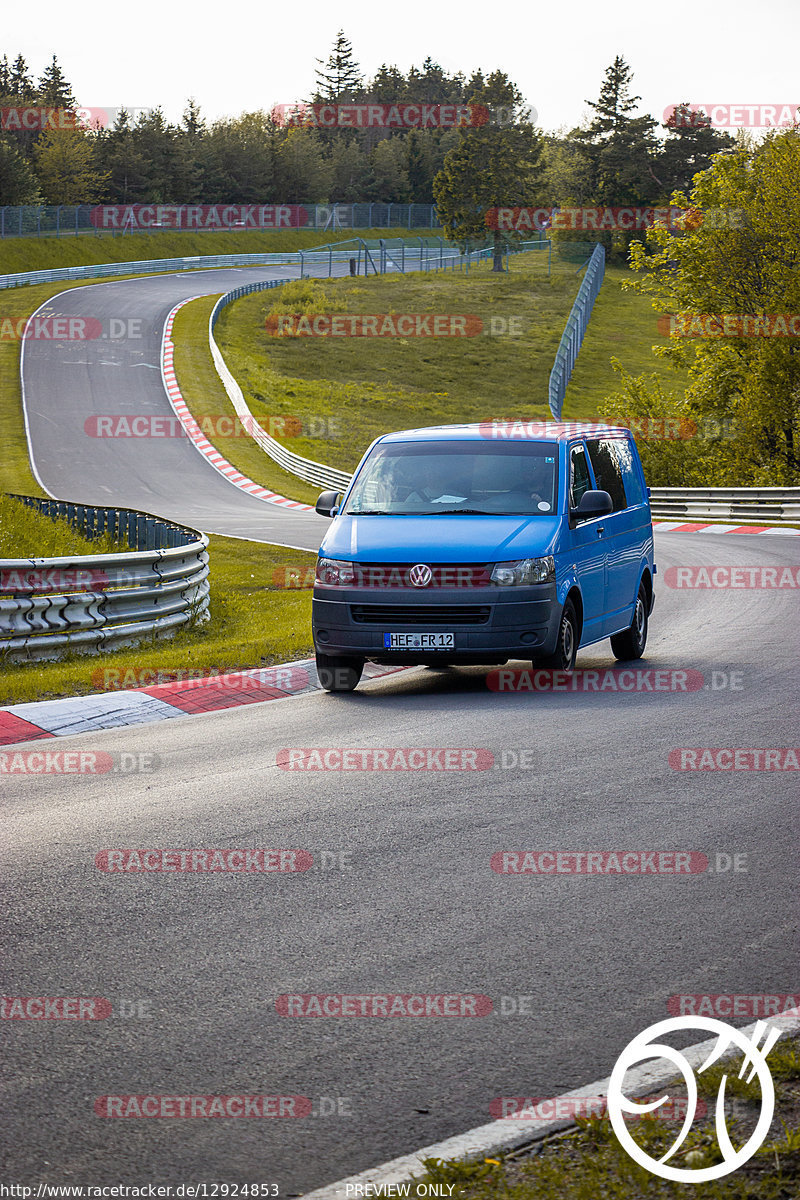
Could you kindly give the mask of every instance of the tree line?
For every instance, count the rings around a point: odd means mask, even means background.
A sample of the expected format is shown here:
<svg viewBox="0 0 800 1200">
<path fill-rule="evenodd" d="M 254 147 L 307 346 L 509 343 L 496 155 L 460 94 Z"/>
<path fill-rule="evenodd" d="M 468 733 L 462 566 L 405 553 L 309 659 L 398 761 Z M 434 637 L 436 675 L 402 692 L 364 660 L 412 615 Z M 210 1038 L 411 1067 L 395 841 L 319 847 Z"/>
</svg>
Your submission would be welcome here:
<svg viewBox="0 0 800 1200">
<path fill-rule="evenodd" d="M 283 113 L 264 109 L 208 122 L 192 98 L 179 123 L 169 123 L 158 106 L 133 118 L 122 109 L 110 126 L 31 130 L 10 128 L 7 118 L 0 133 L 0 204 L 155 203 L 343 203 L 361 201 L 434 203 L 447 155 L 468 143 L 476 151 L 472 165 L 480 167 L 488 152 L 504 155 L 518 163 L 513 193 L 498 197 L 498 203 L 573 204 L 649 204 L 667 202 L 672 191 L 686 187 L 696 172 L 709 166 L 713 154 L 735 143 L 703 121 L 673 119 L 660 127 L 652 117 L 634 115 L 638 98 L 630 95 L 631 70 L 621 57 L 608 69 L 590 122 L 573 130 L 542 133 L 527 121 L 520 90 L 502 71 L 449 74 L 429 57 L 406 72 L 385 63 L 371 79 L 365 79 L 348 39 L 340 31 L 327 60 L 317 60 L 316 87 L 306 103 L 363 104 L 487 105 L 515 115 L 510 122 L 474 128 L 317 128 L 310 122 L 287 122 Z M 10 63 L 7 54 L 0 62 L 0 110 L 33 104 L 72 112 L 79 108 L 72 86 L 55 57 L 36 82 L 21 54 Z"/>
</svg>

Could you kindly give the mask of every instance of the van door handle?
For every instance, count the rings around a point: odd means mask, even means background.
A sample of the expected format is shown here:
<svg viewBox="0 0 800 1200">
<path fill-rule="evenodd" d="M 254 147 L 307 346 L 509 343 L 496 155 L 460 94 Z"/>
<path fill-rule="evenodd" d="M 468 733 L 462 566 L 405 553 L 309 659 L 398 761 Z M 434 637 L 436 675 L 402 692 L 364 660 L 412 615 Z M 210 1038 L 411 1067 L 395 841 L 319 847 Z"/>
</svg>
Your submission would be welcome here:
<svg viewBox="0 0 800 1200">
<path fill-rule="evenodd" d="M 597 528 L 598 537 L 604 534 L 605 530 L 603 526 L 601 526 Z"/>
</svg>

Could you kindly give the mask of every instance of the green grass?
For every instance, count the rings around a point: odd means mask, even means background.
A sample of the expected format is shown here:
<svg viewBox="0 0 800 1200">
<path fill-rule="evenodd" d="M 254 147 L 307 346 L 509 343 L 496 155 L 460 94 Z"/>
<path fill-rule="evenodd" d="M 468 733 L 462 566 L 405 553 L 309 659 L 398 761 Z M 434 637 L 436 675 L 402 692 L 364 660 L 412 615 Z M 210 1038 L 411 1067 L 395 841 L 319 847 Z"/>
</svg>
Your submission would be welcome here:
<svg viewBox="0 0 800 1200">
<path fill-rule="evenodd" d="M 107 232 L 68 237 L 7 238 L 0 241 L 0 274 L 82 265 L 204 255 L 266 253 L 310 248 L 355 237 L 370 239 L 384 237 L 439 236 L 438 230 L 317 230 L 295 229 L 291 230 L 193 233 L 180 231 L 118 235 Z"/>
<path fill-rule="evenodd" d="M 85 538 L 64 518 L 54 519 L 0 493 L 0 559 L 28 558 L 33 557 L 43 558 L 118 553 L 124 552 L 129 548 L 126 542 L 118 542 L 108 533 L 94 539 Z"/>
<path fill-rule="evenodd" d="M 208 675 L 280 663 L 313 655 L 310 627 L 311 590 L 283 587 L 287 568 L 308 572 L 316 560 L 313 554 L 236 539 L 212 536 L 209 545 L 211 595 L 211 622 L 177 633 L 169 640 L 148 641 L 138 647 L 95 655 L 73 655 L 61 661 L 18 665 L 4 664 L 0 673 L 0 705 L 91 693 L 103 690 L 106 679 L 118 680 L 122 687 L 135 687 L 143 670 L 167 677 L 181 672 Z"/>
<path fill-rule="evenodd" d="M 660 1179 L 636 1164 L 619 1143 L 607 1118 L 578 1120 L 576 1132 L 554 1135 L 530 1149 L 470 1162 L 427 1161 L 425 1182 L 451 1186 L 457 1200 L 671 1200 L 690 1195 L 697 1200 L 795 1200 L 800 1193 L 800 1139 L 796 1133 L 800 1122 L 800 1068 L 796 1038 L 782 1040 L 771 1052 L 768 1059 L 776 1088 L 775 1116 L 786 1132 L 768 1138 L 754 1157 L 731 1174 L 705 1184 L 680 1184 Z M 695 1122 L 673 1161 L 675 1166 L 696 1168 L 720 1161 L 714 1128 L 715 1099 L 722 1068 L 715 1068 L 700 1076 L 701 1092 L 708 1095 L 706 1115 Z M 657 1160 L 672 1144 L 681 1125 L 651 1118 L 628 1124 L 634 1140 Z M 760 1105 L 748 1106 L 747 1119 L 730 1115 L 727 1122 L 734 1145 L 741 1145 L 751 1132 Z M 757 1098 L 759 1089 L 744 1085 L 729 1089 L 741 1105 L 743 1098 Z M 703 1155 L 703 1161 L 685 1162 L 685 1156 L 692 1151 Z M 729 1086 L 735 1078 L 735 1068 L 727 1067 Z M 679 1095 L 679 1087 L 666 1088 L 670 1095 Z"/>
<path fill-rule="evenodd" d="M 263 486 L 289 498 L 314 504 L 321 490 L 282 470 L 254 441 L 249 435 L 225 437 L 216 432 L 216 418 L 223 416 L 235 418 L 236 414 L 213 364 L 208 346 L 208 319 L 217 297 L 203 297 L 184 306 L 177 314 L 173 328 L 173 339 L 175 344 L 174 363 L 184 401 L 210 441 L 237 469 Z"/>
<path fill-rule="evenodd" d="M 433 424 L 490 419 L 548 419 L 547 381 L 561 333 L 579 285 L 575 264 L 554 260 L 552 276 L 548 277 L 545 254 L 532 252 L 512 258 L 510 272 L 496 276 L 485 263 L 465 273 L 447 271 L 341 280 L 303 281 L 245 298 L 226 309 L 216 327 L 217 341 L 255 416 L 263 423 L 271 416 L 295 417 L 309 434 L 323 428 L 321 436 L 300 436 L 285 440 L 296 453 L 351 471 L 373 438 L 390 430 Z M 264 324 L 269 313 L 304 312 L 467 314 L 478 316 L 489 329 L 492 318 L 520 320 L 522 336 L 428 337 L 269 337 Z M 581 416 L 593 415 L 587 406 Z"/>
<path fill-rule="evenodd" d="M 619 377 L 611 366 L 611 358 L 616 356 L 631 375 L 656 373 L 666 391 L 682 395 L 688 380 L 687 372 L 676 370 L 651 350 L 654 345 L 666 345 L 669 339 L 660 336 L 657 329 L 657 313 L 651 306 L 649 298 L 624 287 L 623 283 L 635 278 L 628 267 L 606 267 L 604 281 L 595 303 L 587 329 L 565 397 L 562 413 L 565 420 L 583 420 L 587 413 L 596 414 L 605 399 L 619 391 Z"/>
</svg>

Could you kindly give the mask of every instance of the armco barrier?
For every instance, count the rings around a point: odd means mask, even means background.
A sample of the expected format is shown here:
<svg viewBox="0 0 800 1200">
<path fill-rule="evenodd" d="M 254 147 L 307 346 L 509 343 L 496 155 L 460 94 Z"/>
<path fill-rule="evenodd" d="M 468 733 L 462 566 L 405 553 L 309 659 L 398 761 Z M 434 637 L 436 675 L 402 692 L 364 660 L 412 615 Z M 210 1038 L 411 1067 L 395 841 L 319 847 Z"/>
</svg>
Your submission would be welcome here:
<svg viewBox="0 0 800 1200">
<path fill-rule="evenodd" d="M 651 509 L 654 516 L 674 518 L 726 520 L 733 519 L 739 522 L 800 522 L 800 487 L 777 487 L 755 488 L 742 487 L 726 488 L 722 487 L 664 488 L 652 487 L 651 492 Z"/>
<path fill-rule="evenodd" d="M 374 240 L 348 239 L 344 241 L 301 251 L 180 257 L 117 263 L 93 264 L 11 274 L 0 275 L 0 289 L 54 282 L 78 282 L 86 280 L 180 271 L 203 270 L 247 266 L 299 266 L 301 278 L 306 272 L 306 267 L 315 264 L 328 265 L 328 275 L 334 274 L 334 265 L 347 269 L 354 252 L 344 247 L 358 243 L 357 260 L 360 269 L 362 246 L 366 274 L 371 264 L 374 273 L 397 268 L 393 243 L 400 245 L 403 239 Z M 409 269 L 432 270 L 477 262 L 490 252 L 477 250 L 466 256 L 438 237 L 430 239 L 418 238 L 406 243 Z M 381 267 L 374 265 L 376 256 Z"/>
<path fill-rule="evenodd" d="M 605 248 L 598 243 L 592 252 L 580 287 L 561 338 L 549 379 L 548 399 L 551 412 L 555 420 L 559 422 L 566 389 L 585 333 L 594 303 L 603 281 L 605 268 Z"/>
<path fill-rule="evenodd" d="M 209 599 L 207 537 L 199 532 L 142 512 L 22 496 L 11 497 L 49 516 L 66 518 L 86 537 L 108 533 L 137 547 L 133 552 L 0 561 L 0 659 L 11 662 L 56 658 L 68 648 L 91 652 L 137 642 L 146 636 L 167 636 L 178 626 L 208 620 Z"/>
<path fill-rule="evenodd" d="M 266 432 L 256 421 L 248 407 L 240 387 L 229 370 L 214 337 L 214 329 L 222 309 L 229 304 L 245 295 L 279 286 L 282 281 L 266 281 L 237 288 L 219 298 L 210 315 L 209 324 L 209 345 L 215 367 L 237 415 L 243 419 L 243 425 L 261 448 L 279 465 L 296 476 L 325 489 L 347 489 L 351 476 L 347 473 L 303 457 L 288 450 Z"/>
</svg>

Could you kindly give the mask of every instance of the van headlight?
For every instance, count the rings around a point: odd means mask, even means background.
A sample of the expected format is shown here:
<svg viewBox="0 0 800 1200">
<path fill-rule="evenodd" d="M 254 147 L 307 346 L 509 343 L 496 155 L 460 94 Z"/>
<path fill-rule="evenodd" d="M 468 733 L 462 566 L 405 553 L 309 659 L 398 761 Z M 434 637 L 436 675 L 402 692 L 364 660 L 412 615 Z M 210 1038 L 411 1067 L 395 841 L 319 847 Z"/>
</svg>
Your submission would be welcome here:
<svg viewBox="0 0 800 1200">
<path fill-rule="evenodd" d="M 345 561 L 319 557 L 317 561 L 315 576 L 317 583 L 335 586 L 349 586 L 355 582 L 354 563 Z"/>
<path fill-rule="evenodd" d="M 491 574 L 491 582 L 503 586 L 528 585 L 555 582 L 555 565 L 553 555 L 539 558 L 531 558 L 510 562 L 496 563 Z"/>
</svg>

